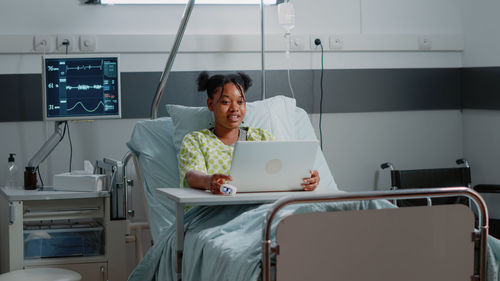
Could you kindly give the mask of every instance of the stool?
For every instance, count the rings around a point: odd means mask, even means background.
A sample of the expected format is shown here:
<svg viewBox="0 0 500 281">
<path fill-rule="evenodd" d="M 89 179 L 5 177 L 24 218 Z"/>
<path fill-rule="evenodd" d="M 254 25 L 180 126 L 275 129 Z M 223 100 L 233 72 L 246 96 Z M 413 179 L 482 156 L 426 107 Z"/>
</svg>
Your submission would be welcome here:
<svg viewBox="0 0 500 281">
<path fill-rule="evenodd" d="M 57 268 L 31 268 L 29 269 L 12 271 L 4 274 L 0 274 L 0 281 L 81 281 L 82 277 L 79 273 L 70 270 Z"/>
</svg>

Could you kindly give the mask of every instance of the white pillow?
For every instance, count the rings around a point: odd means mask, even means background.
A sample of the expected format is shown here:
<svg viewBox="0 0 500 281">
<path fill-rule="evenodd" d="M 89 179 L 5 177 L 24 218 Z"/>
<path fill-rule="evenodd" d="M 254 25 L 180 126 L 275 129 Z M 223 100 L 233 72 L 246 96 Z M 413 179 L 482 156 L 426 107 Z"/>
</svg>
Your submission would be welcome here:
<svg viewBox="0 0 500 281">
<path fill-rule="evenodd" d="M 296 138 L 294 113 L 295 113 L 296 104 L 294 99 L 283 96 L 276 96 L 263 100 L 247 103 L 247 109 L 243 125 L 255 128 L 260 128 L 272 133 L 277 140 L 291 140 Z M 190 132 L 214 126 L 213 115 L 206 107 L 191 107 L 167 104 L 166 107 L 168 113 L 172 119 L 174 126 L 174 132 L 173 139 L 175 147 L 178 151 L 185 135 Z"/>
</svg>

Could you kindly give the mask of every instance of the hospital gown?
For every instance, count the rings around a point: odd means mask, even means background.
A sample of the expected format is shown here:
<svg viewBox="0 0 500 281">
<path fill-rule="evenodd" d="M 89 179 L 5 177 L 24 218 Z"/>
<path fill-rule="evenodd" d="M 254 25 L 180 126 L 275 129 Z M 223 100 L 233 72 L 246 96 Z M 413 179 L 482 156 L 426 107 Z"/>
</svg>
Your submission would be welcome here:
<svg viewBox="0 0 500 281">
<path fill-rule="evenodd" d="M 184 137 L 178 156 L 179 170 L 181 187 L 187 187 L 189 186 L 185 177 L 186 173 L 191 170 L 199 171 L 208 174 L 229 174 L 234 146 L 224 144 L 210 129 L 203 129 L 205 130 L 196 131 L 189 133 Z M 265 141 L 274 140 L 273 136 L 263 129 L 249 128 L 243 128 L 247 133 L 247 141 Z"/>
</svg>

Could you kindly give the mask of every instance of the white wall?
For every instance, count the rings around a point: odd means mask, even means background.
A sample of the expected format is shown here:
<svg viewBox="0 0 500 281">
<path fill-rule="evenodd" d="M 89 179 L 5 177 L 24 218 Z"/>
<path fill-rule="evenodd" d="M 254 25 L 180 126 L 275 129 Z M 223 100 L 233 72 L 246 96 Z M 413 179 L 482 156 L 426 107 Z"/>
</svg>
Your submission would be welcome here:
<svg viewBox="0 0 500 281">
<path fill-rule="evenodd" d="M 478 1 L 470 1 L 462 0 L 463 12 L 463 30 L 465 51 L 463 55 L 464 59 L 464 67 L 475 67 L 500 66 L 500 56 L 498 56 L 500 48 L 500 34 L 497 30 L 497 27 L 500 22 L 497 12 L 500 10 L 500 2 L 492 0 Z"/>
<path fill-rule="evenodd" d="M 458 0 L 422 1 L 408 0 L 358 1 L 346 0 L 295 0 L 296 12 L 296 28 L 291 31 L 302 43 L 303 49 L 292 56 L 291 67 L 300 69 L 319 68 L 319 54 L 310 52 L 309 39 L 321 37 L 327 53 L 325 59 L 327 68 L 457 67 L 461 66 L 461 52 L 463 48 L 460 15 L 460 4 Z M 0 73 L 40 73 L 40 54 L 33 51 L 33 35 L 52 35 L 51 51 L 55 51 L 55 38 L 57 34 L 71 35 L 75 40 L 73 51 L 79 51 L 77 44 L 79 35 L 95 35 L 97 42 L 96 52 L 118 52 L 122 54 L 122 71 L 159 71 L 163 68 L 183 12 L 183 5 L 159 6 L 113 6 L 81 5 L 79 0 L 49 0 L 45 1 L 26 0 L 22 1 L 1 1 L 0 6 L 0 60 Z M 259 6 L 196 6 L 192 13 L 174 70 L 225 69 L 260 69 L 259 41 L 260 27 Z M 265 8 L 266 49 L 273 51 L 266 58 L 266 69 L 286 68 L 283 54 L 275 53 L 285 46 L 281 39 L 283 32 L 277 21 L 277 8 L 273 6 Z M 421 35 L 432 39 L 432 50 L 438 50 L 443 52 L 419 52 L 418 39 Z M 344 36 L 344 50 L 330 50 L 328 40 L 331 35 Z M 201 35 L 211 35 L 203 41 L 189 39 Z"/>
<path fill-rule="evenodd" d="M 325 64 L 326 69 L 462 67 L 462 44 L 461 1 L 455 0 L 292 0 L 296 8 L 296 27 L 293 31 L 297 38 L 302 38 L 303 51 L 291 53 L 291 67 L 295 69 L 320 69 L 320 53 L 309 49 L 308 42 L 311 36 L 325 38 L 337 34 L 344 35 L 346 49 L 334 51 L 326 47 Z M 183 11 L 183 6 L 119 6 L 109 7 L 81 5 L 79 0 L 24 0 L 20 1 L 0 1 L 0 74 L 19 73 L 40 73 L 40 53 L 33 53 L 32 35 L 46 35 L 69 34 L 77 37 L 82 34 L 96 35 L 98 52 L 117 52 L 121 54 L 123 71 L 162 71 Z M 325 114 L 323 120 L 325 155 L 339 186 L 349 191 L 383 189 L 389 186 L 388 171 L 378 173 L 380 162 L 391 161 L 399 168 L 453 165 L 453 161 L 461 155 L 463 150 L 461 116 L 459 111 L 416 111 L 405 112 Z M 250 6 L 196 6 L 186 32 L 187 43 L 184 43 L 174 65 L 174 70 L 260 70 L 260 59 L 258 37 L 260 31 L 259 8 Z M 102 121 L 71 123 L 74 169 L 81 169 L 83 159 L 97 160 L 106 157 L 120 159 L 126 151 L 126 144 L 136 120 L 109 120 Z M 6 164 L 8 152 L 18 153 L 18 165 L 22 168 L 53 131 L 53 122 L 17 122 L 13 123 L 0 123 L 0 160 Z M 267 7 L 265 20 L 270 50 L 266 56 L 266 69 L 285 69 L 287 65 L 280 49 L 282 29 L 277 24 L 276 7 Z M 40 168 L 46 183 L 51 183 L 51 175 L 67 170 L 69 158 L 69 147 L 66 138 Z M 214 35 L 208 45 L 217 43 L 222 50 L 236 46 L 238 52 L 209 51 L 211 46 L 194 41 L 197 35 Z M 433 49 L 438 52 L 419 50 L 417 39 L 422 36 L 433 36 Z M 0 169 L 0 182 L 4 182 L 6 169 Z M 318 116 L 313 114 L 312 121 L 317 127 Z M 241 38 L 245 43 L 235 42 Z M 453 39 L 448 43 L 449 34 Z M 190 48 L 196 51 L 184 51 Z"/>
<path fill-rule="evenodd" d="M 377 190 L 385 190 L 390 188 L 390 170 L 381 170 L 380 165 L 385 162 L 391 162 L 396 169 L 410 169 L 451 167 L 455 166 L 455 160 L 461 158 L 463 149 L 462 132 L 462 116 L 459 110 L 443 111 L 382 112 L 362 113 L 330 114 L 323 117 L 323 151 L 339 188 L 350 191 Z M 314 124 L 318 124 L 319 115 L 315 114 L 311 117 Z M 315 125 L 316 134 L 319 138 L 319 125 Z"/>
<path fill-rule="evenodd" d="M 325 57 L 325 68 L 397 68 L 430 67 L 460 67 L 462 63 L 462 52 L 456 50 L 435 52 L 405 51 L 377 51 L 377 35 L 391 35 L 395 44 L 399 44 L 405 37 L 399 35 L 442 34 L 461 34 L 461 17 L 459 0 L 425 1 L 405 0 L 363 1 L 341 0 L 332 1 L 326 0 L 295 0 L 297 22 L 294 31 L 307 39 L 308 35 L 349 34 L 356 35 L 355 39 L 374 44 L 375 51 L 328 51 Z M 11 44 L 18 46 L 19 52 L 0 52 L 0 73 L 40 73 L 40 54 L 32 53 L 32 41 L 25 39 L 38 34 L 71 34 L 77 36 L 81 34 L 92 34 L 98 37 L 98 49 L 108 50 L 113 48 L 112 41 L 106 39 L 108 35 L 120 42 L 129 43 L 139 35 L 153 35 L 144 38 L 152 42 L 162 42 L 157 35 L 174 36 L 183 10 L 183 6 L 95 6 L 81 5 L 79 1 L 55 0 L 42 1 L 0 1 L 0 39 L 14 36 Z M 74 164 L 77 169 L 84 158 L 94 160 L 105 156 L 120 159 L 125 150 L 125 143 L 131 131 L 134 120 L 115 120 L 111 121 L 98 121 L 88 124 L 72 124 L 74 147 Z M 187 36 L 198 34 L 233 35 L 239 34 L 251 37 L 230 37 L 235 38 L 257 38 L 260 31 L 259 20 L 259 10 L 257 6 L 196 6 L 186 32 Z M 257 49 L 244 52 L 206 52 L 200 47 L 199 51 L 182 53 L 177 58 L 173 70 L 232 69 L 260 69 L 260 56 Z M 36 122 L 21 123 L 0 123 L 0 129 L 3 133 L 0 154 L 6 157 L 9 152 L 18 152 L 19 165 L 24 166 L 31 156 L 53 130 L 52 123 Z M 159 52 L 162 48 L 152 49 L 145 45 L 137 44 L 127 49 L 118 44 L 116 50 L 126 50 L 122 54 L 122 71 L 162 71 L 168 52 Z M 376 167 L 359 164 L 362 170 L 354 175 L 348 168 L 342 175 L 346 186 L 352 186 L 356 189 L 374 189 L 373 173 Z M 299 69 L 316 69 L 320 67 L 320 56 L 318 52 L 308 50 L 306 45 L 305 51 L 291 54 L 291 67 Z M 67 169 L 67 150 L 63 143 L 49 158 L 46 167 L 41 167 L 50 184 L 50 175 Z M 371 124 L 371 133 L 362 136 L 358 145 L 366 148 L 371 147 L 381 134 L 390 135 L 398 132 L 383 121 Z M 337 114 L 325 117 L 339 120 L 332 123 L 325 122 L 325 130 L 334 132 L 340 128 L 350 128 L 361 122 L 350 117 L 359 118 L 364 114 Z M 277 23 L 276 7 L 266 7 L 266 33 L 279 35 L 282 31 Z M 286 67 L 283 54 L 273 50 L 266 57 L 266 68 L 282 69 Z M 428 117 L 431 112 L 418 112 L 380 113 L 386 119 L 406 117 L 410 120 Z M 436 147 L 433 153 L 447 158 L 451 154 L 460 154 L 461 148 L 457 146 Z M 440 132 L 438 128 L 419 126 L 422 135 L 433 135 Z M 378 150 L 389 151 L 394 147 L 388 143 L 378 143 Z M 326 139 L 335 146 L 328 151 L 341 149 L 334 136 Z M 443 112 L 441 116 L 449 123 L 454 123 L 456 117 Z M 392 159 L 370 155 L 371 161 L 378 162 Z M 342 146 L 342 151 L 359 150 L 358 146 Z M 426 165 L 417 158 L 409 160 L 409 164 Z M 106 132 L 108 128 L 123 128 L 113 133 Z M 334 154 L 327 154 L 329 162 L 334 163 Z M 451 140 L 461 131 L 458 127 Z M 3 179 L 5 173 L 3 168 L 0 173 Z"/>
<path fill-rule="evenodd" d="M 464 153 L 466 158 L 470 161 L 473 184 L 498 184 L 500 181 L 500 153 L 499 145 L 500 141 L 500 111 L 478 110 L 466 110 L 463 112 L 464 128 Z"/>
<path fill-rule="evenodd" d="M 500 162 L 499 135 L 500 114 L 498 111 L 482 110 L 466 110 L 463 112 L 464 126 L 464 153 L 466 158 L 470 160 L 472 169 L 472 176 L 473 184 L 496 184 L 500 183 Z M 488 0 L 489 1 L 463 1 L 463 24 L 465 48 L 463 59 L 465 67 L 496 67 L 500 66 L 500 35 L 496 27 L 500 24 L 500 20 L 497 13 L 500 8 L 500 2 Z"/>
</svg>

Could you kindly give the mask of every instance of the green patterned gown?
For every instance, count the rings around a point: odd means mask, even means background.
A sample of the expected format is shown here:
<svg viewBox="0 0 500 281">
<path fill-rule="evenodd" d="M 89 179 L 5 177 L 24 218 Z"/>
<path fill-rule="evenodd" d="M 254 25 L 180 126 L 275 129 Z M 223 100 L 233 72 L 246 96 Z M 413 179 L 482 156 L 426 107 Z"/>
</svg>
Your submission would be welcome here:
<svg viewBox="0 0 500 281">
<path fill-rule="evenodd" d="M 226 145 L 213 133 L 211 129 L 202 129 L 204 130 L 189 132 L 184 138 L 178 156 L 178 161 L 181 187 L 189 187 L 185 176 L 188 171 L 193 170 L 199 171 L 208 174 L 229 174 L 234 147 Z M 274 136 L 262 129 L 250 128 L 242 128 L 247 131 L 247 141 L 265 141 L 274 140 Z"/>
</svg>

